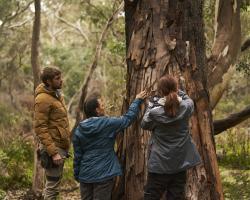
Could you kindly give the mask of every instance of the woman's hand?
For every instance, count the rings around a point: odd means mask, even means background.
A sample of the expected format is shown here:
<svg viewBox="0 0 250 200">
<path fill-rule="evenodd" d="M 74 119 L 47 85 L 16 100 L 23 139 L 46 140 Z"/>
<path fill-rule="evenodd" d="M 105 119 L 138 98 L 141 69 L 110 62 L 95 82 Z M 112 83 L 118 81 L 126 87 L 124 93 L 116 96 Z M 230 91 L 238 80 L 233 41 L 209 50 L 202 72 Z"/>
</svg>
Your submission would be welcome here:
<svg viewBox="0 0 250 200">
<path fill-rule="evenodd" d="M 140 93 L 136 95 L 136 99 L 145 99 L 148 95 L 146 91 L 146 90 L 142 91 Z"/>
</svg>

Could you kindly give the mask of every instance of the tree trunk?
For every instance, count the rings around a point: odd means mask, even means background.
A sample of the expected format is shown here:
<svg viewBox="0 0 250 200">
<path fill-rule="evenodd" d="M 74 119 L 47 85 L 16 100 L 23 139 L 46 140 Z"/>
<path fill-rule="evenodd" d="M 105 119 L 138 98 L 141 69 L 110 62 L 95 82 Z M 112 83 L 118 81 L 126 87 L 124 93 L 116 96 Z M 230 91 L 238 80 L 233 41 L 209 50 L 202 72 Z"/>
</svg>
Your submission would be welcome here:
<svg viewBox="0 0 250 200">
<path fill-rule="evenodd" d="M 202 13 L 203 0 L 183 1 L 173 1 L 164 0 L 160 1 L 144 0 L 132 1 L 125 1 L 127 51 L 127 100 L 125 106 L 132 101 L 138 92 L 149 86 L 165 74 L 171 74 L 185 79 L 186 89 L 188 93 L 195 103 L 195 111 L 191 121 L 191 133 L 203 160 L 203 164 L 188 171 L 188 179 L 186 195 L 187 199 L 197 200 L 212 199 L 214 200 L 223 199 L 223 194 L 213 140 L 211 110 L 210 110 L 206 79 L 207 73 L 205 55 L 205 46 Z M 143 188 L 146 180 L 147 162 L 147 146 L 149 137 L 148 133 L 140 128 L 140 122 L 143 113 L 140 113 L 139 120 L 130 127 L 125 133 L 122 141 L 118 141 L 118 153 L 124 166 L 124 177 L 117 183 L 115 192 L 114 196 L 120 199 L 138 200 L 143 199 Z"/>
<path fill-rule="evenodd" d="M 34 1 L 35 7 L 35 17 L 33 27 L 32 41 L 31 54 L 31 63 L 33 72 L 34 84 L 34 91 L 40 82 L 40 75 L 39 56 L 39 51 L 40 31 L 40 15 L 41 9 L 40 0 L 36 0 Z M 33 179 L 32 189 L 35 194 L 41 194 L 42 192 L 43 187 L 44 171 L 38 162 L 37 156 L 38 142 L 35 138 L 34 162 L 34 166 Z"/>
<path fill-rule="evenodd" d="M 34 83 L 34 91 L 40 82 L 40 71 L 39 56 L 39 52 L 40 34 L 40 13 L 41 11 L 40 0 L 34 0 L 35 6 L 35 16 L 33 26 L 32 42 L 31 53 L 31 63 L 33 71 Z"/>
<path fill-rule="evenodd" d="M 217 104 L 222 96 L 230 81 L 233 74 L 234 65 L 241 48 L 241 31 L 240 10 L 241 0 L 234 0 L 228 1 L 220 0 L 216 0 L 215 17 L 215 32 L 214 41 L 212 49 L 212 54 L 208 60 L 208 81 L 209 79 L 208 85 L 211 96 L 210 97 L 211 101 L 210 104 L 213 109 Z"/>
</svg>

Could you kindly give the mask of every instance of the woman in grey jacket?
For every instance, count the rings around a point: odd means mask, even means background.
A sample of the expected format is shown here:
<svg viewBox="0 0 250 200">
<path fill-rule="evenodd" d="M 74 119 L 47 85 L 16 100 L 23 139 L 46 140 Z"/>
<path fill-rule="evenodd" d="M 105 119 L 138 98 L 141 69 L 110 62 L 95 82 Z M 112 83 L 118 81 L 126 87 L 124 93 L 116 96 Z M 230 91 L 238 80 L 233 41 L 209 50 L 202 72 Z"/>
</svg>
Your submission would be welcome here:
<svg viewBox="0 0 250 200">
<path fill-rule="evenodd" d="M 141 125 L 143 129 L 152 131 L 152 134 L 149 145 L 148 176 L 144 194 L 144 200 L 159 200 L 166 191 L 167 200 L 179 200 L 184 199 L 185 195 L 186 174 L 186 170 L 199 164 L 201 161 L 199 154 L 191 138 L 189 131 L 189 119 L 191 116 L 194 109 L 193 101 L 182 91 L 178 91 L 177 80 L 172 76 L 166 75 L 159 80 L 157 89 L 159 96 L 153 96 L 149 102 L 148 107 L 144 115 Z"/>
</svg>

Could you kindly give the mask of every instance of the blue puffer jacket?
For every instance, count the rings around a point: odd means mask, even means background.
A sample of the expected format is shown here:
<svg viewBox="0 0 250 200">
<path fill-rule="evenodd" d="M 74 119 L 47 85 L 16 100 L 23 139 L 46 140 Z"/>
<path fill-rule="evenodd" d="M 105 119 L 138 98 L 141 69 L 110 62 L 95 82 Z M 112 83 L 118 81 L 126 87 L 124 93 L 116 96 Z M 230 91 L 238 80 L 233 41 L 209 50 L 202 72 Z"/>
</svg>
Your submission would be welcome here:
<svg viewBox="0 0 250 200">
<path fill-rule="evenodd" d="M 73 137 L 74 157 L 74 176 L 76 180 L 80 182 L 87 183 L 101 182 L 122 174 L 120 165 L 114 150 L 115 139 L 117 134 L 126 128 L 135 120 L 137 115 L 139 112 L 139 107 L 142 101 L 141 99 L 135 99 L 130 106 L 127 113 L 120 117 L 95 117 L 89 118 L 81 122 L 78 126 L 75 132 Z"/>
</svg>

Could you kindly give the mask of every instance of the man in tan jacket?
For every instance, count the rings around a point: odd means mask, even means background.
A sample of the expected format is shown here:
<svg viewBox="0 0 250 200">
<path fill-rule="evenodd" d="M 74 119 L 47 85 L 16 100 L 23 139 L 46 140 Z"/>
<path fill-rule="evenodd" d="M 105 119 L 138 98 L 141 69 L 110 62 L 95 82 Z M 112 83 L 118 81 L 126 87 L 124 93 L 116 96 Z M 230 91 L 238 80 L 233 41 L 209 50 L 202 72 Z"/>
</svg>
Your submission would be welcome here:
<svg viewBox="0 0 250 200">
<path fill-rule="evenodd" d="M 56 199 L 59 193 L 59 186 L 61 181 L 63 170 L 64 160 L 67 155 L 69 149 L 70 143 L 70 138 L 69 123 L 67 115 L 67 111 L 65 105 L 64 100 L 59 90 L 62 88 L 62 83 L 61 72 L 58 68 L 45 67 L 41 75 L 42 83 L 36 88 L 35 95 L 35 103 L 34 124 L 35 132 L 40 142 L 42 147 L 48 154 L 52 158 L 54 166 L 49 168 L 45 169 L 46 178 L 46 182 L 44 196 L 45 199 Z"/>
</svg>

